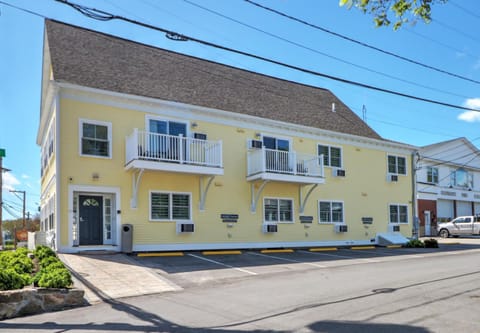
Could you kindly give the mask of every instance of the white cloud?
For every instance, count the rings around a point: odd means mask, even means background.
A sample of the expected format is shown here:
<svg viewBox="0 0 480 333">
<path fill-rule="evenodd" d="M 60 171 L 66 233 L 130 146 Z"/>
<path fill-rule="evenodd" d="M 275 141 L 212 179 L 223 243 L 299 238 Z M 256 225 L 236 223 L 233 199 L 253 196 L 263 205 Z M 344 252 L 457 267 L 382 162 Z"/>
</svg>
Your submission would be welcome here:
<svg viewBox="0 0 480 333">
<path fill-rule="evenodd" d="M 470 122 L 480 122 L 480 112 L 476 111 L 465 111 L 458 116 L 458 119 L 463 121 Z M 463 105 L 468 108 L 476 109 L 480 110 L 480 98 L 472 98 L 466 100 Z"/>
<path fill-rule="evenodd" d="M 3 174 L 3 188 L 6 190 L 11 191 L 9 190 L 14 190 L 16 185 L 20 185 L 21 184 L 19 180 L 10 172 L 7 172 Z"/>
<path fill-rule="evenodd" d="M 29 175 L 23 174 L 22 174 L 21 178 L 24 179 L 28 179 L 31 177 Z"/>
</svg>

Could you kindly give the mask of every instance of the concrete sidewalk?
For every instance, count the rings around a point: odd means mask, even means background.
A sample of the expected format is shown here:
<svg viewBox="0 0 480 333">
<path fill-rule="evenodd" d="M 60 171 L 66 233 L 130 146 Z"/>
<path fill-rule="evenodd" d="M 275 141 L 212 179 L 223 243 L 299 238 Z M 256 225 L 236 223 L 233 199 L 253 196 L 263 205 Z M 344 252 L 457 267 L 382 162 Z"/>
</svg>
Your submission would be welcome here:
<svg viewBox="0 0 480 333">
<path fill-rule="evenodd" d="M 85 297 L 89 303 L 97 303 L 109 299 L 116 299 L 126 297 L 159 293 L 170 291 L 181 290 L 182 288 L 157 274 L 148 268 L 142 266 L 124 254 L 114 253 L 116 254 L 59 254 L 59 258 L 70 268 L 73 273 L 75 286 L 85 290 Z"/>
</svg>

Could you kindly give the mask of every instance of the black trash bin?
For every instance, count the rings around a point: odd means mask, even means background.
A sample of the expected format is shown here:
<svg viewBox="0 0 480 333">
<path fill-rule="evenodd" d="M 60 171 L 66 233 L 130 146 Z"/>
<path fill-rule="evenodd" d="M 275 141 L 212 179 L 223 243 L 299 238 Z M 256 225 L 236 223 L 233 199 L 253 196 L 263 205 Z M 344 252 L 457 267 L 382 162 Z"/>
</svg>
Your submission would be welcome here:
<svg viewBox="0 0 480 333">
<path fill-rule="evenodd" d="M 121 236 L 121 251 L 124 253 L 132 253 L 133 243 L 133 225 L 131 224 L 123 224 L 121 228 L 122 229 Z"/>
</svg>

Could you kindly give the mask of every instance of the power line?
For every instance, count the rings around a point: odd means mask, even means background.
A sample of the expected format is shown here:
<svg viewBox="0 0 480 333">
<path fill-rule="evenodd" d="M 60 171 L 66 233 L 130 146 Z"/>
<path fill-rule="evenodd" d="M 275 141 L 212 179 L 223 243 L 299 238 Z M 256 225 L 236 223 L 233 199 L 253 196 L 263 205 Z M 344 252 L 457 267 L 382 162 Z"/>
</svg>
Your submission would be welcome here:
<svg viewBox="0 0 480 333">
<path fill-rule="evenodd" d="M 176 41 L 190 41 L 215 48 L 245 56 L 255 59 L 274 64 L 287 68 L 316 76 L 325 78 L 351 85 L 402 97 L 415 100 L 462 110 L 480 112 L 480 110 L 452 104 L 399 92 L 366 84 L 323 73 L 289 64 L 229 47 L 224 46 L 182 34 L 163 28 L 148 24 L 93 8 L 91 8 L 72 3 L 67 0 L 56 0 L 56 1 L 70 6 L 84 15 L 93 19 L 102 21 L 119 20 L 147 28 L 165 33 L 167 38 Z"/>
<path fill-rule="evenodd" d="M 373 73 L 392 79 L 415 86 L 434 91 L 450 95 L 467 99 L 469 96 L 462 95 L 439 89 L 420 84 L 419 83 L 400 78 L 383 72 L 378 71 L 374 69 L 359 65 L 332 55 L 326 53 L 297 42 L 287 39 L 278 35 L 271 33 L 228 16 L 208 8 L 200 5 L 189 0 L 183 0 L 184 2 L 208 12 L 246 27 L 269 36 L 295 46 L 315 53 L 351 66 Z"/>
<path fill-rule="evenodd" d="M 480 15 L 479 15 L 476 13 L 472 12 L 472 10 L 468 10 L 465 8 L 457 4 L 453 1 L 450 0 L 449 3 L 454 6 L 461 10 L 467 14 L 479 19 L 480 19 Z"/>
<path fill-rule="evenodd" d="M 388 55 L 419 66 L 442 73 L 443 74 L 474 83 L 480 84 L 480 81 L 479 81 L 450 72 L 430 65 L 426 64 L 420 62 L 397 54 L 377 47 L 357 40 L 311 23 L 266 6 L 262 5 L 251 0 L 243 0 L 248 3 L 286 18 L 300 23 L 335 36 L 357 44 L 371 49 Z"/>
</svg>

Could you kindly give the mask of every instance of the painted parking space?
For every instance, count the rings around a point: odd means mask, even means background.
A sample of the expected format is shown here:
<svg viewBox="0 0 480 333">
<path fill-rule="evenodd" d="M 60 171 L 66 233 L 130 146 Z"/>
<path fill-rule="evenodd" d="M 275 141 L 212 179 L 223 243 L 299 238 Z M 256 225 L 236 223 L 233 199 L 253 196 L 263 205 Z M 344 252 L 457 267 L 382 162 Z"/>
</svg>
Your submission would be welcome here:
<svg viewBox="0 0 480 333">
<path fill-rule="evenodd" d="M 415 248 L 394 248 L 380 247 L 357 250 L 349 248 L 330 249 L 326 251 L 311 251 L 307 249 L 297 249 L 285 251 L 274 251 L 246 250 L 231 252 L 214 251 L 194 252 L 184 252 L 182 256 L 137 256 L 134 260 L 183 287 L 199 285 L 205 283 L 213 283 L 230 279 L 237 279 L 250 278 L 267 274 L 273 274 L 315 269 L 329 269 L 349 265 L 356 265 L 380 263 L 390 261 L 412 260 L 426 256 L 472 249 L 480 250 L 480 245 L 475 246 L 460 244 L 441 246 L 437 249 Z"/>
</svg>

